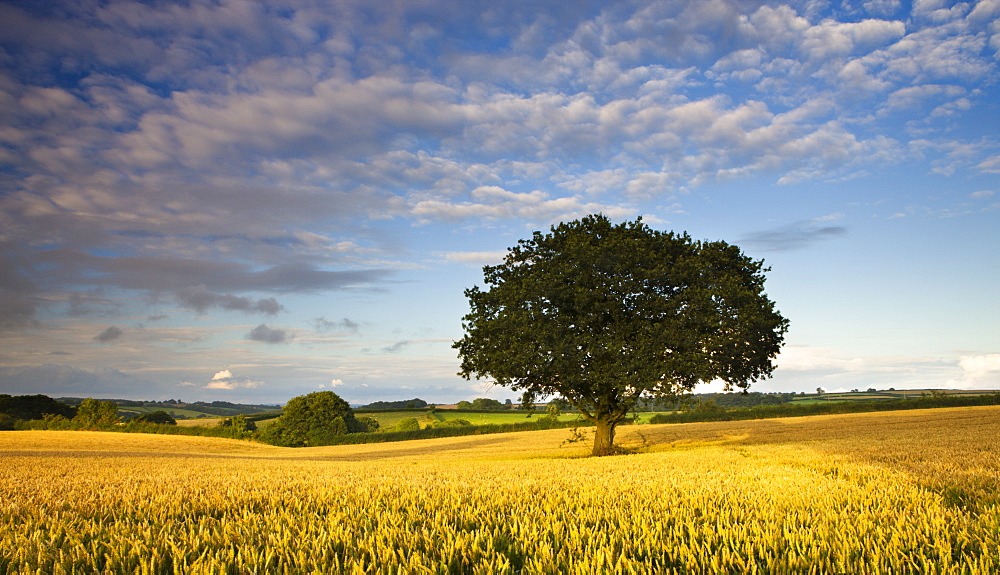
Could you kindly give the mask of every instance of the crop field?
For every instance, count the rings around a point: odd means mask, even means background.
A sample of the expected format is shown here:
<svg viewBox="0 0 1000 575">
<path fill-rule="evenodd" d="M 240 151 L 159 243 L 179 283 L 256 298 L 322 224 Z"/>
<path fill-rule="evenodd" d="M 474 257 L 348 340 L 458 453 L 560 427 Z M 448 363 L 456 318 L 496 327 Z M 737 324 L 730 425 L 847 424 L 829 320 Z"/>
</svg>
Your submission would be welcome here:
<svg viewBox="0 0 1000 575">
<path fill-rule="evenodd" d="M 620 427 L 618 438 L 633 454 L 589 459 L 587 442 L 566 444 L 567 429 L 376 444 L 291 449 L 230 440 L 199 437 L 52 431 L 0 431 L 0 573 L 138 572 L 143 573 L 265 573 L 298 572 L 395 573 L 998 573 L 1000 565 L 1000 407 L 967 407 L 746 421 Z"/>
<path fill-rule="evenodd" d="M 790 403 L 794 405 L 798 405 L 844 401 L 865 401 L 903 399 L 913 399 L 931 395 L 958 397 L 970 397 L 997 394 L 998 390 L 946 390 L 928 389 L 918 390 L 886 390 L 871 392 L 847 392 L 825 393 L 821 395 L 812 394 L 804 396 L 800 399 L 794 399 Z"/>
</svg>

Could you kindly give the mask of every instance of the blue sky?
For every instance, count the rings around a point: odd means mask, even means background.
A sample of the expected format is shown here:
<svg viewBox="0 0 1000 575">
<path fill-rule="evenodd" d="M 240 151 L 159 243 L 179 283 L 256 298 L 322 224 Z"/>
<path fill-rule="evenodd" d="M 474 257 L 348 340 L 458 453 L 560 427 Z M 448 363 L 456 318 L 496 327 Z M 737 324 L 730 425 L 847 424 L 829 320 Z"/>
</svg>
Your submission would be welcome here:
<svg viewBox="0 0 1000 575">
<path fill-rule="evenodd" d="M 436 402 L 516 395 L 506 389 L 460 379 L 452 342 L 462 336 L 463 290 L 481 281 L 481 269 L 530 232 L 595 212 L 735 244 L 772 267 L 766 289 L 792 325 L 773 377 L 752 387 L 763 392 L 937 387 L 1000 389 L 1000 69 L 1000 1 L 610 2 L 277 1 L 105 2 L 0 3 L 0 393 L 280 403 L 306 392 L 332 388 L 351 402 L 419 397 Z"/>
</svg>

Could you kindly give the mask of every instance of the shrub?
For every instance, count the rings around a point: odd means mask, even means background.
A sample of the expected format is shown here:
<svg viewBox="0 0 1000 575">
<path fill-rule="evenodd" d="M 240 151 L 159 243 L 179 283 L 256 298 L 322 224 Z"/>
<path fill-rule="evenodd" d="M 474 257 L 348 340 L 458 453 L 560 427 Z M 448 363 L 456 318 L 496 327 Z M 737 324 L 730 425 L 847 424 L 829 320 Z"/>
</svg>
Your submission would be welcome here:
<svg viewBox="0 0 1000 575">
<path fill-rule="evenodd" d="M 175 419 L 165 411 L 159 410 L 149 413 L 142 414 L 132 419 L 131 422 L 142 423 L 162 424 L 169 425 L 176 425 L 177 423 Z"/>
<path fill-rule="evenodd" d="M 257 430 L 256 423 L 245 415 L 241 414 L 232 417 L 223 419 L 219 423 L 219 427 L 226 428 L 228 436 L 237 439 L 246 439 L 252 436 Z"/>
<path fill-rule="evenodd" d="M 470 426 L 473 424 L 465 419 L 458 418 L 449 420 L 435 422 L 432 427 L 436 428 L 459 427 Z"/>
<path fill-rule="evenodd" d="M 360 417 L 362 418 L 357 418 L 357 422 L 362 429 L 359 431 L 364 432 L 373 432 L 377 431 L 381 427 L 377 419 L 370 417 Z"/>
<path fill-rule="evenodd" d="M 87 398 L 82 401 L 73 419 L 74 424 L 84 429 L 98 429 L 116 425 L 119 421 L 119 417 L 117 413 L 118 407 L 114 401 L 104 401 Z"/>
<path fill-rule="evenodd" d="M 327 445 L 331 444 L 337 436 L 361 431 L 367 428 L 357 421 L 349 404 L 332 391 L 321 391 L 293 398 L 286 405 L 280 417 L 260 434 L 261 440 L 277 445 L 293 447 Z"/>
<path fill-rule="evenodd" d="M 420 429 L 419 421 L 415 418 L 406 418 L 397 423 L 397 425 L 392 429 L 395 431 L 404 432 L 411 431 L 415 431 Z"/>
</svg>

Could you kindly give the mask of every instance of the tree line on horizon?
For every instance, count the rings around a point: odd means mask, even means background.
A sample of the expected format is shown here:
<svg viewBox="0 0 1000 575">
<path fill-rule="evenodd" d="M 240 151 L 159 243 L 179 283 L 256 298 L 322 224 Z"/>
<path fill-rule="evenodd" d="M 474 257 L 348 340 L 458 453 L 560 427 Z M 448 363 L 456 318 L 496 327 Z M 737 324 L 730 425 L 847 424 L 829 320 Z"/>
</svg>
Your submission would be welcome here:
<svg viewBox="0 0 1000 575">
<path fill-rule="evenodd" d="M 66 430 L 87 430 L 194 435 L 258 441 L 279 446 L 296 447 L 386 442 L 477 434 L 499 433 L 573 427 L 589 427 L 590 423 L 579 417 L 572 421 L 560 421 L 561 413 L 574 413 L 573 405 L 561 398 L 554 398 L 546 404 L 544 413 L 532 419 L 534 412 L 528 411 L 525 421 L 518 423 L 488 424 L 475 425 L 462 418 L 442 419 L 435 405 L 430 404 L 420 409 L 428 420 L 423 426 L 416 417 L 405 418 L 390 428 L 382 429 L 375 418 L 355 414 L 349 404 L 330 390 L 293 398 L 273 423 L 258 429 L 254 420 L 262 416 L 240 414 L 222 419 L 216 426 L 182 427 L 165 411 L 152 412 L 124 421 L 120 418 L 114 401 L 86 398 L 76 408 L 43 395 L 23 396 L 0 395 L 0 430 L 35 429 Z M 940 393 L 923 393 L 918 397 L 861 401 L 823 402 L 806 405 L 784 401 L 801 394 L 740 393 L 702 394 L 678 403 L 672 410 L 654 409 L 661 412 L 648 421 L 653 424 L 721 421 L 907 409 L 985 405 L 1000 405 L 1000 392 L 965 397 Z M 737 403 L 723 404 L 727 400 Z"/>
</svg>

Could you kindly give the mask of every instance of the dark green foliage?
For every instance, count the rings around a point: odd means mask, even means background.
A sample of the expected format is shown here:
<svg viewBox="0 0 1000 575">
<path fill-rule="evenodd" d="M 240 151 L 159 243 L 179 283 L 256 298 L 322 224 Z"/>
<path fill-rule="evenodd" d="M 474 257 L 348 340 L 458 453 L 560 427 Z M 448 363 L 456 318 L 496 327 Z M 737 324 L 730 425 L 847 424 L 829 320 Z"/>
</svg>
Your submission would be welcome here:
<svg viewBox="0 0 1000 575">
<path fill-rule="evenodd" d="M 524 390 L 520 399 L 520 409 L 527 413 L 526 417 L 531 418 L 536 410 L 535 401 L 535 393 L 529 390 Z"/>
<path fill-rule="evenodd" d="M 176 420 L 171 415 L 164 411 L 159 410 L 153 412 L 142 414 L 131 419 L 130 422 L 141 423 L 176 425 Z"/>
<path fill-rule="evenodd" d="M 113 401 L 103 400 L 96 400 L 92 398 L 88 398 L 83 400 L 78 408 L 72 421 L 80 428 L 85 429 L 100 429 L 115 425 L 119 422 L 118 412 L 118 405 Z"/>
<path fill-rule="evenodd" d="M 248 439 L 252 437 L 258 429 L 256 423 L 243 413 L 229 418 L 224 419 L 219 422 L 219 427 L 224 428 L 227 436 L 236 439 Z"/>
<path fill-rule="evenodd" d="M 553 398 L 546 406 L 546 414 L 542 419 L 553 421 L 557 421 L 564 410 L 568 409 L 570 406 L 569 402 L 561 398 Z"/>
<path fill-rule="evenodd" d="M 280 417 L 272 424 L 264 428 L 260 433 L 261 440 L 268 443 L 290 447 L 328 445 L 338 436 L 349 433 L 359 432 L 365 429 L 356 419 L 349 404 L 332 391 L 323 391 L 308 394 L 291 399 L 286 405 Z"/>
<path fill-rule="evenodd" d="M 427 407 L 427 402 L 418 398 L 415 398 L 410 400 L 392 401 L 377 401 L 364 406 L 358 409 L 375 410 L 388 410 L 411 409 L 417 409 Z"/>
<path fill-rule="evenodd" d="M 379 430 L 380 425 L 377 419 L 370 417 L 358 417 L 357 420 L 360 428 L 360 432 L 374 432 Z"/>
<path fill-rule="evenodd" d="M 717 404 L 713 399 L 698 399 L 690 409 L 696 413 L 717 413 L 725 410 Z"/>
<path fill-rule="evenodd" d="M 511 407 L 497 400 L 488 398 L 477 398 L 472 401 L 463 400 L 456 403 L 455 410 L 466 411 L 489 412 L 508 410 Z"/>
<path fill-rule="evenodd" d="M 143 407 L 145 403 L 144 401 L 130 400 L 116 399 L 115 401 L 120 408 L 125 407 Z"/>
<path fill-rule="evenodd" d="M 32 420 L 41 419 L 46 415 L 59 415 L 66 418 L 73 418 L 76 414 L 76 410 L 71 406 L 41 394 L 35 395 L 12 396 L 5 394 L 0 394 L 0 414 L 6 415 L 13 420 Z"/>
<path fill-rule="evenodd" d="M 273 419 L 275 419 L 283 414 L 281 410 L 275 410 L 277 411 L 263 412 L 252 414 L 246 414 L 245 416 L 248 421 L 254 422 L 258 422 Z"/>
<path fill-rule="evenodd" d="M 598 215 L 553 227 L 549 235 L 538 232 L 509 250 L 503 264 L 484 267 L 485 292 L 477 287 L 466 290 L 471 310 L 462 320 L 467 335 L 454 344 L 462 361 L 462 377 L 488 378 L 514 390 L 524 390 L 527 403 L 536 396 L 560 395 L 597 426 L 594 454 L 613 453 L 614 427 L 623 421 L 639 399 L 670 400 L 701 382 L 723 380 L 727 386 L 745 389 L 755 380 L 770 376 L 788 324 L 764 293 L 764 265 L 743 255 L 737 247 L 721 242 L 696 242 L 686 235 L 651 230 L 639 220 L 614 226 L 606 217 Z"/>
<path fill-rule="evenodd" d="M 478 398 L 473 400 L 471 405 L 472 409 L 478 410 L 497 411 L 504 409 L 504 405 L 498 400 L 486 398 Z"/>
<path fill-rule="evenodd" d="M 449 420 L 437 421 L 431 425 L 436 428 L 459 427 L 463 427 L 470 426 L 473 424 L 465 419 L 458 418 Z"/>
<path fill-rule="evenodd" d="M 419 421 L 415 418 L 405 418 L 398 422 L 393 429 L 394 431 L 405 432 L 419 430 L 420 426 Z"/>
</svg>

